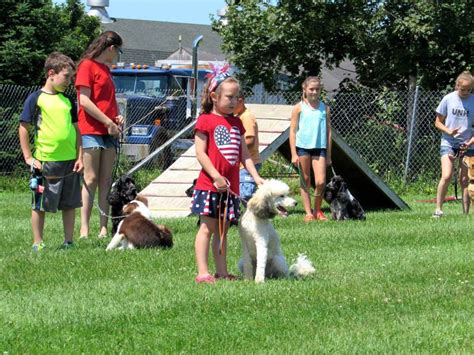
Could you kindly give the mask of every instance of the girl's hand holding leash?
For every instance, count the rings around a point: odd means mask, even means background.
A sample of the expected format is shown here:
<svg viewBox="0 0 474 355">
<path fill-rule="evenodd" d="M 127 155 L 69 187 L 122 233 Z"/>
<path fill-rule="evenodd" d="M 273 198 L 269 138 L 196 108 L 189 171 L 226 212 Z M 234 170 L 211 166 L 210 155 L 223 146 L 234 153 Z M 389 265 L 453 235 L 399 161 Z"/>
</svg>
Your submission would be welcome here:
<svg viewBox="0 0 474 355">
<path fill-rule="evenodd" d="M 118 136 L 121 132 L 121 130 L 118 125 L 116 125 L 111 119 L 106 126 L 107 128 L 108 134 L 112 136 Z"/>
<path fill-rule="evenodd" d="M 216 191 L 221 193 L 227 191 L 230 185 L 228 180 L 222 176 L 218 176 L 220 177 L 215 178 L 213 184 L 216 188 L 218 190 Z"/>
<path fill-rule="evenodd" d="M 292 164 L 296 166 L 300 165 L 299 164 L 299 158 L 296 154 L 296 156 L 292 156 L 291 159 Z"/>
<path fill-rule="evenodd" d="M 116 121 L 118 126 L 122 127 L 124 123 L 124 117 L 122 115 L 118 115 L 117 117 L 116 115 Z"/>
<path fill-rule="evenodd" d="M 257 185 L 261 185 L 265 183 L 265 180 L 259 176 L 257 179 L 254 179 Z"/>
</svg>

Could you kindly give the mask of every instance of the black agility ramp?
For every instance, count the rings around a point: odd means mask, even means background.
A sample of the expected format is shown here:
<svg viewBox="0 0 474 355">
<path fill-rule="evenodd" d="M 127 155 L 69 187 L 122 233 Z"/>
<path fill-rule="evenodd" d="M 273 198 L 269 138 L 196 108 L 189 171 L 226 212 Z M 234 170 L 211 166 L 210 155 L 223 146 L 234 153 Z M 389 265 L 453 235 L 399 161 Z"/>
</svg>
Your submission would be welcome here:
<svg viewBox="0 0 474 355">
<path fill-rule="evenodd" d="M 410 208 L 381 178 L 376 175 L 355 150 L 350 147 L 334 129 L 332 131 L 332 163 L 335 173 L 342 176 L 346 182 L 351 193 L 361 204 L 365 210 L 396 209 L 404 210 Z M 279 152 L 291 162 L 291 155 L 288 139 L 279 148 Z M 328 167 L 327 176 L 327 182 L 333 176 L 332 169 Z"/>
</svg>

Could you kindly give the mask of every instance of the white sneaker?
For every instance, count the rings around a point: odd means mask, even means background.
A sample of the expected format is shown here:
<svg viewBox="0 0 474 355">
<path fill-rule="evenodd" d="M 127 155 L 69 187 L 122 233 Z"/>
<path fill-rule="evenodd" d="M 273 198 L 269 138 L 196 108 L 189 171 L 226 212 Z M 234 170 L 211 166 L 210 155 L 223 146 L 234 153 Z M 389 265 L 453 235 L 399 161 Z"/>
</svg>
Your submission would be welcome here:
<svg viewBox="0 0 474 355">
<path fill-rule="evenodd" d="M 444 216 L 444 215 L 443 211 L 439 210 L 435 210 L 434 214 L 431 216 L 434 218 L 440 218 Z"/>
</svg>

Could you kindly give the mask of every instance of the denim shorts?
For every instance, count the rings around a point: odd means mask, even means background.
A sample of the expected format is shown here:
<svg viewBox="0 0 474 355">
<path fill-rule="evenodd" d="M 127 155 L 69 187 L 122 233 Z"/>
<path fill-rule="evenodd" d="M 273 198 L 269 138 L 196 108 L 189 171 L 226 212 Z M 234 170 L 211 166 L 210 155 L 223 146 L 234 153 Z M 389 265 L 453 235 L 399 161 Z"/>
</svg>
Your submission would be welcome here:
<svg viewBox="0 0 474 355">
<path fill-rule="evenodd" d="M 240 197 L 245 207 L 247 201 L 250 199 L 256 190 L 257 186 L 253 178 L 250 174 L 246 169 L 242 168 L 239 173 L 240 175 Z M 255 164 L 256 170 L 259 171 L 261 167 L 261 163 L 257 163 L 259 164 Z"/>
<path fill-rule="evenodd" d="M 311 149 L 296 147 L 296 151 L 298 156 L 302 156 L 321 157 L 326 157 L 327 155 L 327 149 L 325 148 L 315 148 Z"/>
<path fill-rule="evenodd" d="M 440 155 L 441 157 L 447 154 L 448 154 L 454 157 L 458 157 L 459 149 L 460 148 L 455 148 L 448 146 L 441 146 L 440 149 Z M 469 157 L 474 156 L 474 150 L 472 149 L 470 149 L 465 152 L 464 156 L 468 156 Z"/>
<path fill-rule="evenodd" d="M 82 143 L 83 149 L 101 149 L 116 148 L 119 144 L 117 138 L 109 135 L 82 135 Z"/>
</svg>

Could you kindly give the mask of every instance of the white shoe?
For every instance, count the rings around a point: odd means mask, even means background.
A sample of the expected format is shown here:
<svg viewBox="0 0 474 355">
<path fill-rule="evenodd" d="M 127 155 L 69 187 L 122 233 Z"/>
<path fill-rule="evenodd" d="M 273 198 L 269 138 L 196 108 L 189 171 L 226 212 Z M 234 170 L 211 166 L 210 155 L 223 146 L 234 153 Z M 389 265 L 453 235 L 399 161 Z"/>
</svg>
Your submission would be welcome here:
<svg viewBox="0 0 474 355">
<path fill-rule="evenodd" d="M 435 210 L 434 214 L 431 216 L 434 218 L 440 218 L 444 216 L 444 215 L 443 211 L 439 210 Z"/>
</svg>

